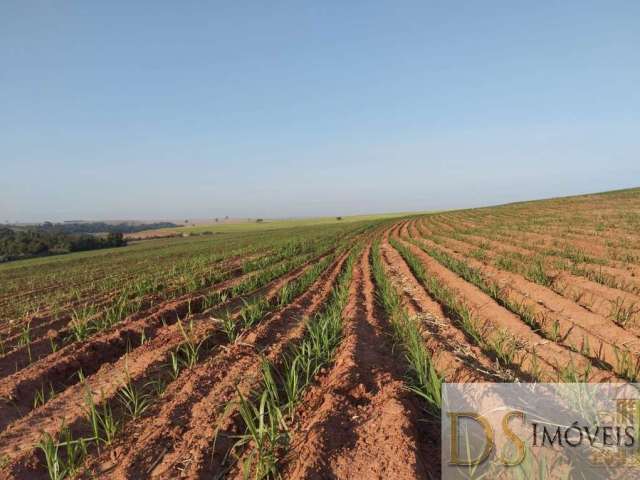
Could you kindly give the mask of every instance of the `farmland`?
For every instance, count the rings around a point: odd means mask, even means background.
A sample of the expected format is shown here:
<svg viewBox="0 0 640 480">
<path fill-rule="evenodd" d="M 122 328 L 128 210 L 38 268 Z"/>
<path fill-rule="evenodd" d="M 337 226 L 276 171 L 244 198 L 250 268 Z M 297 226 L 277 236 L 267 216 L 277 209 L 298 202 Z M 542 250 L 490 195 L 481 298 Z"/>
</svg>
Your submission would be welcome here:
<svg viewBox="0 0 640 480">
<path fill-rule="evenodd" d="M 640 373 L 640 188 L 622 191 L 438 213 L 286 225 L 232 225 L 212 235 L 144 240 L 119 248 L 20 261 L 0 266 L 0 466 L 3 479 L 123 478 L 438 478 L 440 465 L 440 390 L 442 382 L 545 381 L 636 382 Z"/>
</svg>

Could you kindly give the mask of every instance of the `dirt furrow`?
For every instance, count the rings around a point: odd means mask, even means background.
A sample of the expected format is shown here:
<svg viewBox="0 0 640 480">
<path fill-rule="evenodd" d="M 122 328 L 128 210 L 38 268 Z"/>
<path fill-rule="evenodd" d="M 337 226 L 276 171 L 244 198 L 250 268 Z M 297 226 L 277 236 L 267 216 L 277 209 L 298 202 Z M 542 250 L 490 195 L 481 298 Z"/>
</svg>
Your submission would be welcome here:
<svg viewBox="0 0 640 480">
<path fill-rule="evenodd" d="M 626 314 L 631 318 L 626 319 L 624 328 L 631 331 L 636 335 L 640 335 L 640 325 L 636 324 L 636 319 L 640 319 L 640 296 L 628 292 L 615 289 L 562 270 L 547 269 L 548 274 L 553 280 L 551 287 L 556 293 L 594 313 L 614 321 Z M 477 250 L 478 244 L 450 238 L 446 238 L 443 243 L 432 242 L 441 247 L 464 255 L 468 257 Z M 493 249 L 483 252 L 487 259 L 495 259 L 498 252 L 510 250 L 503 244 L 496 241 L 484 240 Z M 433 241 L 416 221 L 409 229 L 409 236 L 431 242 Z M 488 267 L 492 267 L 488 261 L 483 261 Z M 512 272 L 505 271 L 505 273 L 512 274 Z"/>
<path fill-rule="evenodd" d="M 36 391 L 51 386 L 57 392 L 77 382 L 77 373 L 81 368 L 85 376 L 95 373 L 103 363 L 115 361 L 129 349 L 139 347 L 143 338 L 151 339 L 166 325 L 175 323 L 179 318 L 202 311 L 205 304 L 205 296 L 185 297 L 185 298 L 162 305 L 154 314 L 140 318 L 136 315 L 119 323 L 114 329 L 100 333 L 81 345 L 72 344 L 12 375 L 0 380 L 0 412 L 7 423 L 31 410 Z M 267 296 L 283 282 L 300 274 L 311 262 L 307 262 L 302 266 L 297 268 L 250 295 L 263 295 Z M 223 291 L 242 281 L 247 276 L 242 276 L 222 281 L 207 293 Z M 243 298 L 235 298 L 225 304 L 225 308 L 233 309 L 241 305 Z"/>
<path fill-rule="evenodd" d="M 563 368 L 569 365 L 577 372 L 588 373 L 590 381 L 602 381 L 612 379 L 612 374 L 592 365 L 588 359 L 538 335 L 517 316 L 499 305 L 476 287 L 468 283 L 412 244 L 401 239 L 395 229 L 394 236 L 419 259 L 424 268 L 459 295 L 482 323 L 480 327 L 481 332 L 490 338 L 485 339 L 491 343 L 498 341 L 498 337 L 509 336 L 509 341 L 518 343 L 517 353 L 524 353 L 513 358 L 521 370 L 538 379 L 542 374 L 551 381 L 557 380 Z"/>
<path fill-rule="evenodd" d="M 547 251 L 550 250 L 557 250 L 565 245 L 573 246 L 575 249 L 576 245 L 572 242 L 561 241 L 561 239 L 550 235 L 531 232 L 524 233 L 511 233 L 508 237 L 499 233 L 496 238 L 504 245 L 521 250 L 521 252 L 527 252 L 526 255 L 531 256 L 542 254 L 547 257 L 563 260 L 563 256 Z M 623 282 L 624 291 L 631 293 L 636 293 L 640 292 L 640 284 L 637 279 L 640 269 L 633 267 L 628 264 L 612 260 L 606 256 L 602 257 L 598 257 L 593 251 L 583 244 L 578 244 L 578 250 L 607 263 L 605 264 L 585 262 L 589 269 L 598 272 L 613 276 Z M 487 235 L 480 233 L 481 238 Z"/>
<path fill-rule="evenodd" d="M 594 313 L 561 296 L 550 289 L 529 281 L 520 275 L 514 273 L 502 271 L 471 258 L 466 257 L 424 238 L 417 240 L 436 250 L 442 251 L 454 259 L 462 261 L 479 271 L 485 278 L 500 285 L 504 293 L 510 300 L 526 306 L 537 316 L 545 334 L 551 335 L 554 328 L 559 329 L 555 335 L 562 344 L 584 351 L 584 346 L 589 344 L 592 355 L 616 368 L 620 349 L 630 351 L 636 358 L 640 353 L 640 338 L 604 317 Z"/>
<path fill-rule="evenodd" d="M 291 304 L 266 318 L 240 342 L 230 345 L 190 372 L 169 388 L 161 406 L 154 418 L 134 425 L 125 442 L 114 449 L 115 456 L 109 455 L 98 458 L 93 469 L 97 475 L 112 478 L 176 478 L 179 474 L 196 476 L 202 471 L 217 470 L 233 440 L 222 433 L 227 428 L 233 431 L 234 424 L 225 413 L 225 405 L 236 396 L 236 386 L 247 393 L 258 381 L 262 354 L 268 357 L 278 357 L 287 345 L 301 336 L 304 330 L 303 318 L 313 315 L 321 306 L 327 297 L 344 261 L 344 254 L 309 290 Z M 219 428 L 221 434 L 215 437 Z"/>
<path fill-rule="evenodd" d="M 11 337 L 3 340 L 6 354 L 0 357 L 0 378 L 17 371 L 53 353 L 52 345 L 59 344 L 72 333 L 68 327 L 72 317 L 69 313 L 59 318 L 53 319 L 40 325 L 35 329 L 32 324 L 29 334 L 30 341 L 28 345 L 24 345 L 22 334 L 18 333 Z M 205 293 L 216 286 L 214 284 L 192 293 L 171 298 L 171 296 L 149 295 L 144 297 L 139 311 L 122 321 L 129 321 L 142 318 L 162 309 L 164 305 L 172 301 L 178 301 L 182 298 L 196 297 Z M 224 282 L 242 275 L 242 268 L 238 264 L 223 274 Z M 112 298 L 96 303 L 90 303 L 96 310 L 108 306 Z M 105 312 L 98 312 L 91 318 L 97 318 Z"/>
<path fill-rule="evenodd" d="M 63 424 L 76 432 L 83 430 L 87 405 L 87 396 L 90 392 L 94 405 L 114 399 L 119 389 L 126 383 L 128 378 L 133 382 L 138 383 L 164 368 L 168 361 L 168 353 L 176 348 L 183 340 L 177 325 L 170 325 L 155 338 L 130 354 L 126 354 L 114 363 L 104 364 L 101 369 L 81 383 L 77 383 L 54 397 L 45 404 L 13 424 L 0 435 L 0 456 L 11 459 L 13 463 L 9 466 L 11 478 L 33 478 L 39 474 L 34 447 L 44 431 L 56 436 Z M 212 325 L 202 325 L 201 334 L 208 327 L 212 329 Z"/>
<path fill-rule="evenodd" d="M 403 385 L 401 361 L 393 354 L 389 328 L 383 313 L 375 305 L 375 290 L 372 282 L 367 248 L 355 267 L 349 302 L 344 313 L 344 338 L 337 352 L 333 368 L 310 389 L 301 403 L 300 421 L 292 435 L 292 447 L 287 464 L 283 467 L 284 477 L 292 479 L 349 478 L 427 478 L 428 451 L 435 446 L 420 434 L 422 427 L 419 420 L 423 415 L 415 400 Z"/>
<path fill-rule="evenodd" d="M 15 340 L 19 339 L 22 333 L 23 325 L 29 324 L 31 338 L 34 340 L 45 334 L 48 329 L 56 329 L 63 325 L 71 319 L 71 314 L 67 311 L 87 303 L 99 307 L 106 305 L 111 300 L 115 297 L 115 293 L 110 293 L 93 298 L 75 301 L 62 308 L 58 315 L 43 312 L 29 317 L 9 320 L 4 329 L 0 330 L 6 351 L 15 345 Z M 65 321 L 65 323 L 60 322 Z"/>
<path fill-rule="evenodd" d="M 494 381 L 508 380 L 511 374 L 497 367 L 495 361 L 484 353 L 481 348 L 469 341 L 465 335 L 455 324 L 441 304 L 432 299 L 412 273 L 398 252 L 384 239 L 381 243 L 381 253 L 386 273 L 403 300 L 403 304 L 410 316 L 419 318 L 425 329 L 425 341 L 431 352 L 439 373 L 447 378 L 451 382 Z"/>
<path fill-rule="evenodd" d="M 127 348 L 139 346 L 143 335 L 150 339 L 166 324 L 172 324 L 179 318 L 184 318 L 191 311 L 198 311 L 201 307 L 204 298 L 190 298 L 166 303 L 153 314 L 140 318 L 126 319 L 113 329 L 96 335 L 81 345 L 71 344 L 15 373 L 0 380 L 0 417 L 4 419 L 14 418 L 32 409 L 34 396 L 37 390 L 51 386 L 57 392 L 73 383 L 77 382 L 77 373 L 81 368 L 85 376 L 95 373 L 102 364 L 116 360 L 126 352 Z M 222 284 L 217 289 L 224 289 L 229 284 Z"/>
<path fill-rule="evenodd" d="M 147 378 L 167 364 L 167 354 L 185 340 L 181 331 L 175 324 L 162 327 L 153 340 L 134 350 L 132 354 L 121 357 L 113 364 L 107 364 L 86 380 L 85 384 L 77 383 L 27 416 L 14 423 L 0 436 L 1 440 L 19 447 L 0 453 L 13 460 L 10 466 L 12 478 L 32 478 L 39 470 L 37 457 L 34 447 L 43 430 L 55 436 L 61 427 L 61 421 L 71 428 L 77 428 L 84 423 L 83 417 L 85 400 L 83 394 L 88 384 L 94 395 L 95 403 L 112 400 L 123 383 L 122 379 L 128 376 L 137 382 L 140 376 Z M 224 342 L 224 337 L 215 324 L 209 321 L 209 317 L 191 319 L 197 323 L 194 335 L 196 342 L 206 338 L 211 345 L 218 345 Z M 284 283 L 298 277 L 305 269 L 306 265 L 292 271 L 253 293 L 272 300 Z M 231 309 L 239 306 L 239 298 L 228 303 L 227 307 Z M 147 355 L 148 345 L 152 345 L 151 350 Z"/>
</svg>

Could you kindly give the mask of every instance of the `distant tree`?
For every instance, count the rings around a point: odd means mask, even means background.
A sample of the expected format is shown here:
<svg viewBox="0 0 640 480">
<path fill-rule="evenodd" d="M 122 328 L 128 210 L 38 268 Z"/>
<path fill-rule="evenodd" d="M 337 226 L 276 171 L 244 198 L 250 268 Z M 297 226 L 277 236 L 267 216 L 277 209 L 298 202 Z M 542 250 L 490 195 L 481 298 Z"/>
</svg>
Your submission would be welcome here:
<svg viewBox="0 0 640 480">
<path fill-rule="evenodd" d="M 187 219 L 185 219 L 184 223 L 187 224 L 189 223 L 189 220 Z"/>
<path fill-rule="evenodd" d="M 225 215 L 225 220 L 228 220 L 229 218 L 228 214 L 226 217 Z"/>
<path fill-rule="evenodd" d="M 55 226 L 48 228 L 39 227 L 20 230 L 13 230 L 9 228 L 0 228 L 0 261 L 5 261 L 44 255 L 68 253 L 70 252 L 122 246 L 127 244 L 121 232 L 110 232 L 107 236 L 80 234 L 68 234 Z"/>
<path fill-rule="evenodd" d="M 262 218 L 258 218 L 257 220 L 256 218 L 256 223 L 262 223 L 263 221 L 263 219 Z"/>
<path fill-rule="evenodd" d="M 339 221 L 342 220 L 342 216 L 337 216 L 336 219 L 337 220 Z"/>
<path fill-rule="evenodd" d="M 218 223 L 219 222 L 219 218 L 215 218 L 215 223 Z"/>
<path fill-rule="evenodd" d="M 126 245 L 126 241 L 124 238 L 123 233 L 119 232 L 110 232 L 107 236 L 107 244 L 110 246 L 114 246 L 114 247 Z"/>
<path fill-rule="evenodd" d="M 178 225 L 169 222 L 143 223 L 139 223 L 133 224 L 124 222 L 124 223 L 85 222 L 81 223 L 59 223 L 45 222 L 37 227 L 32 227 L 36 230 L 50 232 L 58 232 L 66 234 L 96 234 L 113 232 L 132 233 L 144 230 L 178 227 Z"/>
</svg>

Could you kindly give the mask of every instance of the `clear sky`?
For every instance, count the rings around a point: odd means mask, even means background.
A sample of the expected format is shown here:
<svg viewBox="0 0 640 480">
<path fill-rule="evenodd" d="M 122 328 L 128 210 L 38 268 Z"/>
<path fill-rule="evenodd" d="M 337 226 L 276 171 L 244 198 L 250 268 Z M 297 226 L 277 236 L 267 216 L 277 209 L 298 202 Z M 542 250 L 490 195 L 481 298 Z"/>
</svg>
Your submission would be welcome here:
<svg viewBox="0 0 640 480">
<path fill-rule="evenodd" d="M 327 215 L 455 208 L 640 185 L 640 1 L 413 1 L 310 1 L 252 2 L 3 0 L 0 4 L 0 220 L 129 219 Z"/>
</svg>

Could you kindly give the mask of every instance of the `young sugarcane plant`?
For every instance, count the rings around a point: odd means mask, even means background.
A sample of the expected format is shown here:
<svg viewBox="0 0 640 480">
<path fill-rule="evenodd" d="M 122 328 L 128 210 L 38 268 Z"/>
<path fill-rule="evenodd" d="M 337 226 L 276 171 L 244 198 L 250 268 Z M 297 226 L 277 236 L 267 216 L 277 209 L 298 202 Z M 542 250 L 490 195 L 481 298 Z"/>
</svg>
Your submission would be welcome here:
<svg viewBox="0 0 640 480">
<path fill-rule="evenodd" d="M 193 337 L 193 324 L 189 323 L 189 332 L 186 331 L 180 319 L 178 322 L 178 326 L 185 341 L 181 344 L 178 347 L 175 352 L 170 352 L 170 365 L 171 375 L 175 380 L 184 368 L 193 368 L 197 363 L 199 359 L 200 351 L 206 339 L 197 343 Z"/>
<path fill-rule="evenodd" d="M 123 387 L 122 386 L 118 393 L 118 398 L 123 408 L 129 417 L 133 420 L 140 418 L 151 405 L 151 395 L 138 388 L 127 373 L 127 380 Z"/>
<path fill-rule="evenodd" d="M 32 358 L 31 343 L 32 342 L 31 335 L 31 320 L 29 319 L 23 323 L 18 343 L 19 346 L 24 346 L 27 348 L 27 352 L 30 364 L 33 360 Z"/>
<path fill-rule="evenodd" d="M 88 442 L 85 438 L 73 439 L 70 429 L 62 424 L 60 436 L 61 441 L 57 442 L 49 433 L 45 432 L 36 447 L 43 452 L 45 459 L 48 474 L 51 480 L 62 480 L 66 478 L 71 477 L 78 473 L 87 453 Z"/>
<path fill-rule="evenodd" d="M 277 474 L 278 449 L 282 447 L 286 440 L 286 426 L 280 404 L 277 387 L 272 374 L 271 367 L 267 362 L 263 362 L 263 391 L 258 400 L 257 404 L 248 399 L 236 388 L 239 399 L 239 412 L 246 429 L 245 433 L 239 436 L 233 448 L 239 448 L 252 443 L 254 448 L 244 461 L 242 466 L 244 478 L 248 478 L 253 471 L 255 479 L 260 479 L 270 477 L 275 478 Z"/>
<path fill-rule="evenodd" d="M 235 343 L 239 337 L 240 333 L 237 326 L 236 321 L 228 310 L 219 320 L 221 328 L 230 343 Z"/>
<path fill-rule="evenodd" d="M 86 410 L 86 417 L 91 427 L 93 435 L 92 440 L 94 440 L 99 449 L 101 444 L 108 446 L 111 445 L 119 429 L 120 425 L 115 417 L 111 408 L 108 402 L 104 402 L 101 408 L 94 403 L 92 394 L 87 387 L 85 400 Z"/>
</svg>

